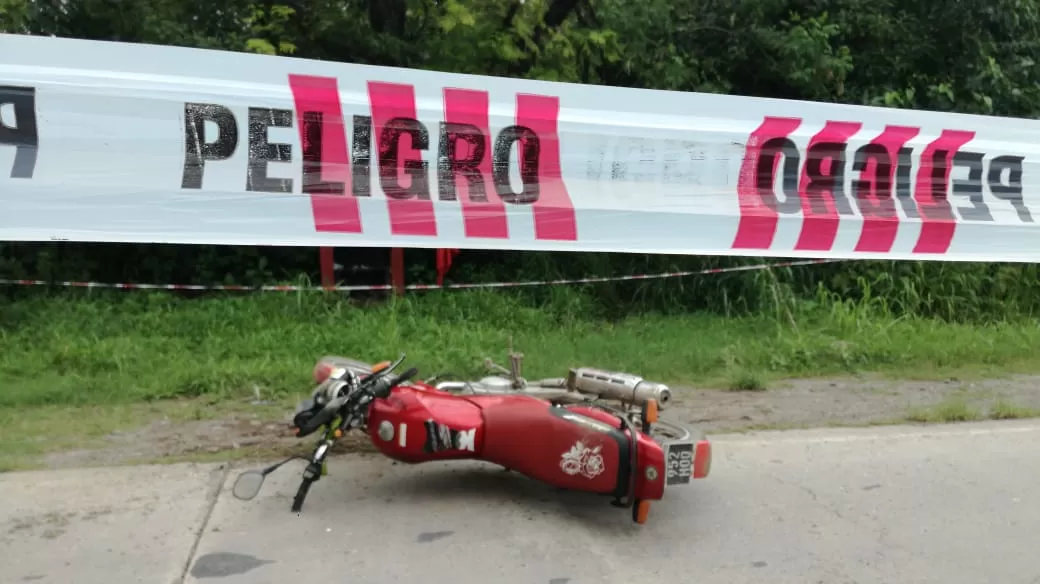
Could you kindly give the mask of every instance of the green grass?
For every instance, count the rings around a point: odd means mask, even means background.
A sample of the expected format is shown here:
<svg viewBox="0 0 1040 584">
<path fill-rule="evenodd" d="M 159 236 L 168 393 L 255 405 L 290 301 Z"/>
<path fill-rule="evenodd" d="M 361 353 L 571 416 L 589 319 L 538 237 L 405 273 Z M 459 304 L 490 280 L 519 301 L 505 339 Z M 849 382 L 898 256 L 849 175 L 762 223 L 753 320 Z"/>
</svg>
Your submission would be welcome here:
<svg viewBox="0 0 1040 584">
<path fill-rule="evenodd" d="M 1033 418 L 1040 417 L 1040 411 L 1033 408 L 1019 406 L 1003 400 L 998 400 L 986 408 L 973 407 L 962 398 L 954 397 L 945 400 L 929 408 L 914 408 L 906 415 L 906 421 L 918 423 L 945 423 L 984 420 L 1000 420 Z"/>
<path fill-rule="evenodd" d="M 922 408 L 912 409 L 906 417 L 907 421 L 921 423 L 941 423 L 975 421 L 985 417 L 982 412 L 974 408 L 962 400 L 953 398 L 946 400 L 930 408 Z"/>
<path fill-rule="evenodd" d="M 259 408 L 246 400 L 219 400 L 212 397 L 133 403 L 109 403 L 101 405 L 33 405 L 0 407 L 0 472 L 41 467 L 41 457 L 48 453 L 72 450 L 101 448 L 105 446 L 105 437 L 116 431 L 130 431 L 142 428 L 160 419 L 174 424 L 204 420 L 221 419 L 233 414 L 258 415 L 262 418 L 279 419 L 292 404 L 283 399 Z M 230 454 L 247 457 L 257 449 L 241 449 Z"/>
<path fill-rule="evenodd" d="M 1040 417 L 1040 410 L 1033 408 L 1020 406 L 1004 401 L 997 401 L 990 409 L 988 413 L 989 418 L 998 420 L 1032 418 Z"/>
<path fill-rule="evenodd" d="M 763 379 L 759 376 L 746 371 L 736 371 L 734 375 L 730 380 L 727 388 L 731 391 L 762 391 L 766 389 L 766 385 Z"/>
<path fill-rule="evenodd" d="M 765 388 L 769 380 L 784 377 L 876 372 L 903 377 L 960 377 L 1040 371 L 1040 326 L 1033 320 L 976 325 L 947 323 L 936 320 L 889 317 L 841 302 L 801 304 L 761 316 L 728 317 L 706 313 L 631 316 L 621 319 L 583 318 L 583 296 L 563 290 L 541 305 L 501 292 L 455 292 L 414 296 L 386 304 L 360 307 L 332 294 L 260 294 L 187 300 L 163 294 L 129 293 L 36 297 L 0 305 L 0 407 L 131 403 L 177 397 L 241 398 L 255 395 L 277 398 L 309 390 L 309 374 L 316 359 L 325 354 L 341 354 L 372 361 L 394 358 L 403 350 L 426 377 L 446 371 L 461 375 L 482 374 L 481 361 L 486 355 L 503 362 L 509 336 L 526 356 L 524 373 L 528 378 L 563 375 L 569 366 L 586 365 L 634 372 L 665 383 L 749 390 Z"/>
</svg>

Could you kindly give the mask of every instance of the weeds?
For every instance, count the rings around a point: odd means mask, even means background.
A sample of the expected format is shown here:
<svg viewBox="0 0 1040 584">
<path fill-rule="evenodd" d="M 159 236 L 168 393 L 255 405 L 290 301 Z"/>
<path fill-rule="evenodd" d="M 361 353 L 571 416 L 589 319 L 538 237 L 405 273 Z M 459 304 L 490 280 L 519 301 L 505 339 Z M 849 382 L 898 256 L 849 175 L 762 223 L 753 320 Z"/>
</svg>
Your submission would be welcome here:
<svg viewBox="0 0 1040 584">
<path fill-rule="evenodd" d="M 960 398 L 950 398 L 930 408 L 914 408 L 906 416 L 906 421 L 921 423 L 942 423 L 972 421 L 985 419 L 996 420 L 1021 419 L 1040 417 L 1040 410 L 1015 405 L 1000 398 L 987 409 L 976 408 Z"/>
<path fill-rule="evenodd" d="M 988 418 L 998 420 L 1031 418 L 1040 417 L 1040 410 L 1018 406 L 999 399 L 988 412 Z"/>
<path fill-rule="evenodd" d="M 732 391 L 762 391 L 766 389 L 765 381 L 762 377 L 750 372 L 743 371 L 736 374 L 731 380 L 727 388 Z"/>
<path fill-rule="evenodd" d="M 907 416 L 907 421 L 922 423 L 942 423 L 972 421 L 983 418 L 982 413 L 961 399 L 952 398 L 944 401 L 929 409 L 914 409 Z"/>
<path fill-rule="evenodd" d="M 798 300 L 778 290 L 776 309 L 767 314 L 725 317 L 708 311 L 673 314 L 651 311 L 609 319 L 596 315 L 594 296 L 571 288 L 558 288 L 543 300 L 499 291 L 448 292 L 413 296 L 363 308 L 336 294 L 219 296 L 190 300 L 163 293 L 103 293 L 36 296 L 0 305 L 0 406 L 53 404 L 70 405 L 125 403 L 180 397 L 253 397 L 257 387 L 265 397 L 280 398 L 307 390 L 313 361 L 330 352 L 378 362 L 405 352 L 425 377 L 446 371 L 468 376 L 483 374 L 483 357 L 503 358 L 509 335 L 527 356 L 524 374 L 532 378 L 563 375 L 569 367 L 585 365 L 630 371 L 677 386 L 706 386 L 750 390 L 765 388 L 770 380 L 784 377 L 886 372 L 893 375 L 940 376 L 991 368 L 1007 372 L 1040 371 L 1034 347 L 1040 342 L 1040 328 L 1034 320 L 999 321 L 975 325 L 891 314 L 887 303 L 866 289 L 858 303 L 820 290 L 812 300 Z"/>
<path fill-rule="evenodd" d="M 852 261 L 822 265 L 798 266 L 657 280 L 607 282 L 571 288 L 528 288 L 519 292 L 529 303 L 556 303 L 561 294 L 570 299 L 581 294 L 582 316 L 612 319 L 647 311 L 672 314 L 705 311 L 724 316 L 768 316 L 786 328 L 799 324 L 796 313 L 804 301 L 815 302 L 821 294 L 897 317 L 934 318 L 950 322 L 991 322 L 1040 316 L 1040 264 L 883 261 Z M 242 284 L 251 285 L 298 281 L 300 274 L 318 282 L 316 254 L 314 248 L 46 242 L 36 243 L 0 243 L 0 277 L 72 280 Z M 463 250 L 454 263 L 447 282 L 475 282 L 593 277 L 638 273 L 693 271 L 775 262 L 780 258 L 715 257 L 643 254 Z M 435 278 L 433 250 L 408 249 L 405 254 L 409 283 L 430 283 Z M 387 250 L 358 250 L 378 262 Z"/>
</svg>

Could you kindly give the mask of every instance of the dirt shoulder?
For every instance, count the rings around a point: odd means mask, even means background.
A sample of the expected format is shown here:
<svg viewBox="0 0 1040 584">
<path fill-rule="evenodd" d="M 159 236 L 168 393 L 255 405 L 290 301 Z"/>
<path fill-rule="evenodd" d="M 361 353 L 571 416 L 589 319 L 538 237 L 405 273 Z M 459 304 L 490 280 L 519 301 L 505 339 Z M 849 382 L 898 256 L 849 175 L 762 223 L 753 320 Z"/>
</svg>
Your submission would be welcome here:
<svg viewBox="0 0 1040 584">
<path fill-rule="evenodd" d="M 824 426 L 951 422 L 990 418 L 1016 418 L 1040 416 L 1040 376 L 1021 376 L 1008 378 L 967 381 L 899 381 L 876 377 L 786 380 L 762 391 L 733 391 L 706 389 L 676 389 L 677 398 L 661 416 L 701 427 L 709 433 Z M 6 468 L 56 468 L 162 462 L 267 458 L 290 451 L 302 452 L 310 445 L 285 434 L 289 403 L 253 402 L 240 404 L 183 402 L 124 408 L 115 415 L 110 409 L 92 408 L 91 430 L 63 441 L 45 435 L 49 417 L 68 417 L 68 410 L 37 417 L 39 428 L 22 426 L 19 445 L 8 446 Z M 364 436 L 355 435 L 341 444 L 341 450 L 370 451 Z M 65 428 L 75 428 L 77 424 L 65 418 Z"/>
</svg>

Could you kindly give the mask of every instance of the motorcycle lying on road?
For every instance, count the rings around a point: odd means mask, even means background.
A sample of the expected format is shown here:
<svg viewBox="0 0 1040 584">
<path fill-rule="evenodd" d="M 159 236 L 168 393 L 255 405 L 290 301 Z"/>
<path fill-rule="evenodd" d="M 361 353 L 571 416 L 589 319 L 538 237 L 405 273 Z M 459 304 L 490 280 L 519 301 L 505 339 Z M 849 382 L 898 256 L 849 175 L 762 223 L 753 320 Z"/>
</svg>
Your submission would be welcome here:
<svg viewBox="0 0 1040 584">
<path fill-rule="evenodd" d="M 326 458 L 335 441 L 351 430 L 362 429 L 382 455 L 410 464 L 439 460 L 475 459 L 499 465 L 556 487 L 611 496 L 613 505 L 631 509 L 634 522 L 646 523 L 651 502 L 662 499 L 665 491 L 709 476 L 711 461 L 711 444 L 702 434 L 684 426 L 660 420 L 658 414 L 672 399 L 670 388 L 634 375 L 589 368 L 571 368 L 567 377 L 528 382 L 521 375 L 522 354 L 511 352 L 509 370 L 486 359 L 485 365 L 506 375 L 492 375 L 477 381 L 412 381 L 419 371 L 413 367 L 400 374 L 394 374 L 405 358 L 373 365 L 340 357 L 323 357 L 314 368 L 315 387 L 310 398 L 300 402 L 292 418 L 296 436 L 303 437 L 323 431 L 310 457 L 294 456 L 263 469 L 244 471 L 233 487 L 234 497 L 247 501 L 257 496 L 267 475 L 294 459 L 308 461 L 291 509 L 299 514 L 311 485 L 326 474 Z"/>
</svg>

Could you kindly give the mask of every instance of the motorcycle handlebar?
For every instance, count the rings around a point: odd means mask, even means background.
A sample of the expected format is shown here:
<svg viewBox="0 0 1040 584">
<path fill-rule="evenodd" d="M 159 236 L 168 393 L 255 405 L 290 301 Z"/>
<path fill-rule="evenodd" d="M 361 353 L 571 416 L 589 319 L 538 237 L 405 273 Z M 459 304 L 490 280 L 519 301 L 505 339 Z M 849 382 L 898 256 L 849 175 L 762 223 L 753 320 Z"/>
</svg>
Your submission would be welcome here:
<svg viewBox="0 0 1040 584">
<path fill-rule="evenodd" d="M 401 374 L 393 377 L 388 378 L 384 381 L 380 380 L 381 382 L 373 392 L 373 396 L 379 398 L 385 398 L 390 392 L 392 388 L 411 379 L 413 377 L 418 373 L 418 369 L 416 367 L 412 367 Z"/>
<path fill-rule="evenodd" d="M 299 427 L 296 436 L 302 437 L 310 434 L 329 422 L 334 418 L 337 413 L 335 408 L 326 407 L 319 412 Z"/>
<path fill-rule="evenodd" d="M 414 367 L 411 367 L 403 373 L 397 376 L 392 386 L 396 386 L 409 380 L 415 376 L 418 372 L 418 368 Z"/>
<path fill-rule="evenodd" d="M 299 426 L 296 435 L 300 437 L 307 436 L 333 420 L 338 413 L 339 408 L 330 404 Z M 417 367 L 412 367 L 400 375 L 383 377 L 375 380 L 372 392 L 372 397 L 383 398 L 387 396 L 392 388 L 414 377 L 418 372 Z"/>
</svg>

